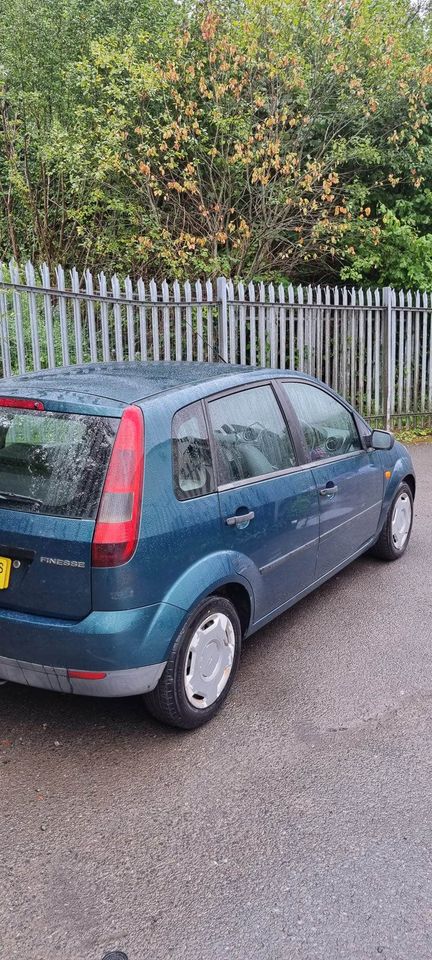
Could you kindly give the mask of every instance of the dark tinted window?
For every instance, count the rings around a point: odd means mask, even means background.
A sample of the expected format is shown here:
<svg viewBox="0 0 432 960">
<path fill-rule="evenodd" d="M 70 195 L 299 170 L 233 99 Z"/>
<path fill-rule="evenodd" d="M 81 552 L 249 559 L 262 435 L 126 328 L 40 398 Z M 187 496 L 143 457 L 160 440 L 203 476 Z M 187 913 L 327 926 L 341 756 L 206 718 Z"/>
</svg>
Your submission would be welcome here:
<svg viewBox="0 0 432 960">
<path fill-rule="evenodd" d="M 221 484 L 228 483 L 273 473 L 293 466 L 296 462 L 295 455 L 286 424 L 272 389 L 268 384 L 233 393 L 209 402 L 209 412 L 218 458 L 218 477 Z"/>
<path fill-rule="evenodd" d="M 292 405 L 299 419 L 304 435 L 306 444 L 312 460 L 317 460 L 339 455 L 361 449 L 361 444 L 358 432 L 352 415 L 343 404 L 323 390 L 308 383 L 292 382 L 285 382 L 283 386 Z"/>
<path fill-rule="evenodd" d="M 66 517 L 88 519 L 96 517 L 103 482 L 119 421 L 86 416 L 0 408 L 0 507 Z"/>
<path fill-rule="evenodd" d="M 178 499 L 184 500 L 207 494 L 214 490 L 214 481 L 211 455 L 208 434 L 202 408 L 200 403 L 195 403 L 179 411 L 173 419 L 172 436 L 175 492 Z"/>
</svg>

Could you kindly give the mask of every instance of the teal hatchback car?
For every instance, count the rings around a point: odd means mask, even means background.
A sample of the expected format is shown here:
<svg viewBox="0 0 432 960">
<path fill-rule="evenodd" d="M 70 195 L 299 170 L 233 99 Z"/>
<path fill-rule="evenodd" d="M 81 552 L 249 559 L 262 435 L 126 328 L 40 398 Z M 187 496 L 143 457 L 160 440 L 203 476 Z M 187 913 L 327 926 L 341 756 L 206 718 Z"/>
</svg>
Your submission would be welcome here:
<svg viewBox="0 0 432 960">
<path fill-rule="evenodd" d="M 64 692 L 102 696 L 143 695 L 149 710 L 163 722 L 191 730 L 210 719 L 226 698 L 238 667 L 242 641 L 370 548 L 385 560 L 397 560 L 406 550 L 412 527 L 415 475 L 408 451 L 386 431 L 372 430 L 350 406 L 323 384 L 299 373 L 236 367 L 224 364 L 115 362 L 43 372 L 0 382 L 0 679 Z"/>
</svg>

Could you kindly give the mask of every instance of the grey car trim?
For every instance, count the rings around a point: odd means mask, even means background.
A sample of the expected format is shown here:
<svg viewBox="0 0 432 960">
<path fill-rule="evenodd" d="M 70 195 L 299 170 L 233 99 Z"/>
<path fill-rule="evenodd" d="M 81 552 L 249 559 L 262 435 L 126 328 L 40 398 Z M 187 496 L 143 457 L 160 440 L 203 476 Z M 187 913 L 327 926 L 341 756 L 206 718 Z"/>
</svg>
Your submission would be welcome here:
<svg viewBox="0 0 432 960">
<path fill-rule="evenodd" d="M 309 547 L 333 533 L 336 530 L 360 517 L 371 510 L 376 508 L 377 506 L 382 507 L 382 501 L 380 500 L 356 514 L 336 525 L 318 537 L 306 542 L 298 547 L 260 567 L 258 572 L 265 573 L 273 569 L 293 555 Z"/>
<path fill-rule="evenodd" d="M 166 662 L 123 670 L 107 671 L 104 679 L 98 680 L 72 679 L 68 676 L 67 668 L 36 664 L 0 656 L 0 681 L 8 681 L 58 692 L 100 697 L 123 697 L 137 695 L 149 692 L 155 688 L 166 666 Z"/>
<path fill-rule="evenodd" d="M 291 556 L 297 553 L 306 549 L 319 541 L 319 537 L 316 537 L 283 555 L 280 556 L 264 565 L 259 568 L 259 572 L 263 574 L 273 569 L 285 561 Z"/>
<path fill-rule="evenodd" d="M 67 669 L 27 662 L 0 656 L 0 678 L 4 680 L 55 691 L 55 692 L 72 693 L 70 683 L 67 676 Z"/>
<path fill-rule="evenodd" d="M 338 524 L 334 526 L 329 530 L 324 532 L 325 533 L 320 534 L 320 540 L 321 540 L 330 535 L 336 530 L 340 529 L 343 526 L 354 521 L 355 520 L 379 506 L 381 509 L 383 504 L 383 500 L 381 499 L 373 504 Z"/>
</svg>

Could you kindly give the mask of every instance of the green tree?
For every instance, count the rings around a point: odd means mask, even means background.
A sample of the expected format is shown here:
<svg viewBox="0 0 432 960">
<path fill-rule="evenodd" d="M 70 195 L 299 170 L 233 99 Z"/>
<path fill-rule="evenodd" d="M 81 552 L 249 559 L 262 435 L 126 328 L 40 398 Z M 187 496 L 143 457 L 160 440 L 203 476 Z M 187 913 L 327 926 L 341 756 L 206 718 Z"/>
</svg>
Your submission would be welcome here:
<svg viewBox="0 0 432 960">
<path fill-rule="evenodd" d="M 281 0 L 176 4 L 175 0 L 91 0 L 87 5 L 79 0 L 10 0 L 15 11 L 0 9 L 3 37 L 0 142 L 0 242 L 7 253 L 140 273 L 189 277 L 222 272 L 250 277 L 286 277 L 292 280 L 348 278 L 357 282 L 430 283 L 431 68 L 429 50 L 430 18 L 406 0 Z"/>
</svg>

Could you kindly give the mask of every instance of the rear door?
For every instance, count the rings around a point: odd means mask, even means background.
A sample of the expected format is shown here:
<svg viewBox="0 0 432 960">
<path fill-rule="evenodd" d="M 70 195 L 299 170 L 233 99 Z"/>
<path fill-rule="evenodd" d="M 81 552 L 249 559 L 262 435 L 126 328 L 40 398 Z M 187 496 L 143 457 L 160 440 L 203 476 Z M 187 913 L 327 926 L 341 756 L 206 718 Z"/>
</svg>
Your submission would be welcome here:
<svg viewBox="0 0 432 960">
<path fill-rule="evenodd" d="M 35 402 L 4 399 L 0 400 L 0 563 L 7 572 L 0 581 L 0 607 L 43 616 L 80 619 L 91 611 L 91 546 L 97 509 L 103 482 L 118 423 L 116 419 L 46 411 L 40 402 L 35 410 Z"/>
<path fill-rule="evenodd" d="M 256 608 L 255 620 L 259 620 L 301 592 L 313 581 L 317 554 L 319 515 L 316 487 L 310 469 L 299 468 L 295 448 L 283 414 L 271 384 L 265 383 L 230 392 L 207 401 L 218 479 L 218 491 L 224 538 L 227 548 L 237 553 L 239 569 L 245 566 L 244 557 L 253 562 Z"/>
<path fill-rule="evenodd" d="M 383 474 L 374 452 L 364 450 L 359 435 L 354 417 L 348 407 L 323 388 L 306 382 L 287 381 L 282 385 L 299 420 L 311 461 L 311 467 L 318 493 L 320 513 L 320 535 L 316 579 L 325 575 L 359 551 L 375 535 L 381 510 L 383 494 Z"/>
</svg>

